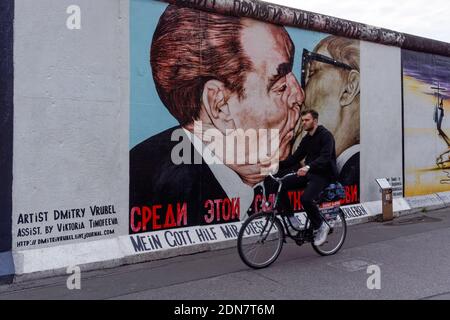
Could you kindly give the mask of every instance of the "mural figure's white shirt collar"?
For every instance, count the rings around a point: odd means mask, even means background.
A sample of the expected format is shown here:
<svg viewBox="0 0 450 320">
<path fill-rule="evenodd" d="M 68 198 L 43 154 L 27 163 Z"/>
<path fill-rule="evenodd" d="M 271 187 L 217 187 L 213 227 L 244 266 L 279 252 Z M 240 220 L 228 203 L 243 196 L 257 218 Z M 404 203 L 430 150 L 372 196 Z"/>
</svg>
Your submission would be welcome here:
<svg viewBox="0 0 450 320">
<path fill-rule="evenodd" d="M 208 149 L 208 148 L 199 138 L 189 131 L 184 128 L 183 129 L 198 153 L 200 154 L 208 165 L 215 177 L 230 199 L 236 198 L 240 198 L 240 216 L 241 220 L 245 217 L 248 209 L 252 204 L 254 195 L 253 188 L 243 182 L 242 180 L 236 172 L 227 166 Z M 207 148 L 206 152 L 203 151 Z M 204 150 L 200 149 L 203 147 Z"/>
</svg>

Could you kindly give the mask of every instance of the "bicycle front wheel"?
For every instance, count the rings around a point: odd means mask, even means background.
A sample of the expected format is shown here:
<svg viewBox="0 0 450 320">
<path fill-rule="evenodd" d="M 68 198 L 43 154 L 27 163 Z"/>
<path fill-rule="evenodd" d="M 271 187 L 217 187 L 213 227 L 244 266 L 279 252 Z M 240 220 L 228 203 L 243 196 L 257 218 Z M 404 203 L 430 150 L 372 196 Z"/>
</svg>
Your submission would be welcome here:
<svg viewBox="0 0 450 320">
<path fill-rule="evenodd" d="M 321 246 L 315 246 L 313 241 L 312 246 L 315 251 L 319 254 L 323 256 L 333 255 L 339 251 L 343 244 L 345 240 L 347 232 L 347 225 L 344 213 L 340 208 L 339 212 L 334 219 L 326 220 L 330 227 L 330 230 L 325 243 Z"/>
<path fill-rule="evenodd" d="M 282 225 L 278 218 L 274 214 L 262 212 L 249 217 L 243 224 L 239 232 L 237 245 L 239 254 L 243 262 L 247 265 L 252 268 L 258 269 L 267 267 L 276 260 L 281 252 L 284 240 L 284 230 Z"/>
</svg>

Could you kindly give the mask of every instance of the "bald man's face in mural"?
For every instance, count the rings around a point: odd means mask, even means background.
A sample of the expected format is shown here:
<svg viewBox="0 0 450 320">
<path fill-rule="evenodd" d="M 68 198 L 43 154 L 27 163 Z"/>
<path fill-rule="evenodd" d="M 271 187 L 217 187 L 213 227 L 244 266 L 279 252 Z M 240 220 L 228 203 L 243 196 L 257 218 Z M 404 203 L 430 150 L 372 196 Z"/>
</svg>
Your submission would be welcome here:
<svg viewBox="0 0 450 320">
<path fill-rule="evenodd" d="M 291 150 L 291 142 L 294 136 L 294 130 L 300 114 L 300 107 L 304 99 L 304 94 L 299 83 L 292 72 L 292 65 L 294 49 L 287 32 L 284 28 L 247 19 L 243 19 L 244 27 L 241 32 L 241 41 L 244 52 L 252 62 L 253 68 L 245 74 L 244 86 L 244 94 L 242 98 L 237 94 L 224 90 L 224 98 L 226 102 L 221 110 L 226 121 L 215 121 L 215 125 L 221 129 L 241 129 L 245 130 L 274 129 L 279 130 L 279 157 L 281 161 L 288 156 Z M 231 165 L 247 183 L 253 184 L 263 180 L 258 165 Z M 213 81 L 205 85 L 205 90 L 213 92 L 211 86 L 219 85 Z M 209 101 L 215 101 L 211 97 Z"/>
<path fill-rule="evenodd" d="M 249 56 L 253 64 L 253 70 L 247 73 L 244 85 L 245 91 L 245 97 L 241 100 L 234 94 L 228 101 L 233 119 L 237 128 L 248 129 L 278 129 L 280 133 L 280 159 L 286 158 L 290 150 L 289 144 L 293 137 L 293 131 L 299 118 L 300 107 L 304 97 L 302 90 L 292 71 L 292 53 L 289 49 L 287 33 L 284 28 L 249 20 L 245 20 L 246 27 L 242 31 L 241 39 L 245 53 Z"/>
</svg>

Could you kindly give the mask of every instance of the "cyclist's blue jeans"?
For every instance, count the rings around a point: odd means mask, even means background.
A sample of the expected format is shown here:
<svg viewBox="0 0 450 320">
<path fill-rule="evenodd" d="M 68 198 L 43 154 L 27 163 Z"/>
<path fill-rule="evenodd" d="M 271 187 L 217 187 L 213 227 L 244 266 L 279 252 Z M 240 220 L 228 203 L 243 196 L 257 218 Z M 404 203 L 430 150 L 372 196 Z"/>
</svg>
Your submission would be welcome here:
<svg viewBox="0 0 450 320">
<path fill-rule="evenodd" d="M 309 218 L 314 229 L 318 229 L 322 222 L 319 212 L 318 206 L 316 205 L 315 201 L 323 190 L 329 185 L 331 180 L 329 178 L 314 174 L 308 173 L 305 177 L 293 176 L 288 177 L 283 181 L 283 185 L 280 191 L 280 201 L 284 211 L 287 214 L 293 214 L 293 209 L 289 200 L 288 191 L 290 190 L 305 189 L 300 199 L 303 207 Z"/>
</svg>

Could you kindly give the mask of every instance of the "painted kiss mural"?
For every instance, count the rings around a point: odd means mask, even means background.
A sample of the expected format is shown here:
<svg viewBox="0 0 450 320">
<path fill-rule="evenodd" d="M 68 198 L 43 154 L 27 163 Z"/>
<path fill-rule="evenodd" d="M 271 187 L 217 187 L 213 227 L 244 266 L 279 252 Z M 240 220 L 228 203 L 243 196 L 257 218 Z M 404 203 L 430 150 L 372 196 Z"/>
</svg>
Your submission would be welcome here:
<svg viewBox="0 0 450 320">
<path fill-rule="evenodd" d="M 450 100 L 450 58 L 404 50 L 402 54 L 403 66 L 404 124 L 405 166 L 405 196 L 412 196 L 429 194 L 437 192 L 450 191 L 450 123 L 447 117 Z"/>
<path fill-rule="evenodd" d="M 335 135 L 340 179 L 346 187 L 347 195 L 346 203 L 359 203 L 359 108 L 360 102 L 359 41 L 269 24 L 250 19 L 225 16 L 149 1 L 133 0 L 131 4 L 131 71 L 130 174 L 130 234 L 187 226 L 214 224 L 237 221 L 247 215 L 273 207 L 274 194 L 273 185 L 267 181 L 267 171 L 276 167 L 277 160 L 285 160 L 294 150 L 303 135 L 299 120 L 301 111 L 312 107 L 320 113 L 319 121 Z M 289 194 L 293 207 L 299 211 L 301 190 L 293 190 Z"/>
</svg>

